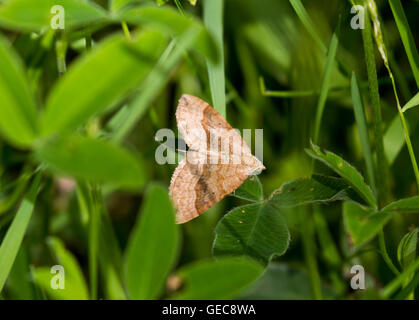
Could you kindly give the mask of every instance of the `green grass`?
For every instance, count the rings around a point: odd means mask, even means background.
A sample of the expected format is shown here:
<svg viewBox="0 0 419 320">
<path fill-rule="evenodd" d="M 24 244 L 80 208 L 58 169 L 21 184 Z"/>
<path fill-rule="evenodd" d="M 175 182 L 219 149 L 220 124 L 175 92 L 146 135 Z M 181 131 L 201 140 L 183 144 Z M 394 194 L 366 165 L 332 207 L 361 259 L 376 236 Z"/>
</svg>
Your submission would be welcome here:
<svg viewBox="0 0 419 320">
<path fill-rule="evenodd" d="M 417 299 L 419 295 L 417 244 L 419 173 L 417 162 L 419 58 L 417 49 L 419 2 L 379 1 L 368 0 L 330 2 L 325 0 L 255 1 L 251 0 L 169 1 L 91 1 L 65 0 L 68 23 L 64 31 L 49 30 L 49 16 L 42 14 L 54 0 L 12 0 L 0 3 L 0 243 L 0 293 L 2 299 L 260 299 Z M 186 92 L 207 101 L 237 129 L 263 129 L 264 170 L 199 217 L 183 225 L 175 225 L 175 212 L 167 190 L 176 165 L 156 163 L 155 151 L 173 142 L 154 140 L 158 129 L 171 128 L 177 137 L 175 113 L 179 97 Z M 351 290 L 349 269 L 356 263 L 366 267 L 368 290 Z M 356 3 L 367 7 L 364 31 L 350 29 L 350 8 Z M 61 265 L 65 268 L 66 290 L 51 289 L 51 266 Z M 250 149 L 255 150 L 253 137 Z"/>
</svg>

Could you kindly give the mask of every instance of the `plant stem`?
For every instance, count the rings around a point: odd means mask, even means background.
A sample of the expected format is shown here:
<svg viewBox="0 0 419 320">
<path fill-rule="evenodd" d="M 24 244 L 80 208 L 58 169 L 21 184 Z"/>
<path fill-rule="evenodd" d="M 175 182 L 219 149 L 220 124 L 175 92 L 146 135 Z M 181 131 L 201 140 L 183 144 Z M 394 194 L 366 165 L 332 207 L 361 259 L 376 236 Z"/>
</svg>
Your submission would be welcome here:
<svg viewBox="0 0 419 320">
<path fill-rule="evenodd" d="M 68 44 L 66 39 L 63 38 L 65 37 L 60 37 L 60 38 L 56 40 L 55 48 L 56 50 L 57 66 L 58 72 L 60 76 L 64 74 L 66 71 L 66 56 L 67 48 Z"/>
<path fill-rule="evenodd" d="M 86 51 L 89 51 L 92 47 L 92 37 L 93 36 L 89 35 L 88 36 L 87 35 L 85 39 L 86 43 Z"/>
<path fill-rule="evenodd" d="M 96 185 L 93 185 L 91 189 L 91 203 L 90 207 L 89 230 L 89 272 L 91 299 L 96 300 L 97 299 L 98 275 L 98 252 L 99 230 L 100 219 L 101 205 L 101 200 L 100 191 Z"/>
<path fill-rule="evenodd" d="M 389 268 L 396 276 L 400 274 L 399 270 L 396 267 L 393 263 L 390 257 L 389 257 L 385 242 L 385 238 L 383 230 L 381 230 L 378 235 L 379 245 L 380 251 L 384 260 Z"/>
<path fill-rule="evenodd" d="M 386 201 L 387 195 L 387 165 L 384 151 L 383 134 L 383 125 L 377 76 L 373 43 L 372 38 L 372 32 L 371 23 L 368 16 L 368 8 L 365 7 L 364 11 L 365 13 L 365 27 L 362 31 L 362 34 L 368 77 L 370 98 L 372 106 L 373 116 L 373 122 L 376 150 L 376 181 L 378 202 L 379 206 Z"/>
<path fill-rule="evenodd" d="M 321 279 L 319 274 L 316 256 L 316 250 L 314 234 L 315 230 L 314 222 L 313 217 L 307 209 L 302 209 L 302 214 L 303 218 L 301 222 L 302 230 L 302 241 L 305 259 L 307 264 L 309 277 L 310 286 L 311 292 L 313 299 L 318 300 L 322 300 L 321 283 Z"/>
<path fill-rule="evenodd" d="M 416 259 L 414 263 L 410 264 L 408 268 L 406 269 L 390 283 L 383 289 L 381 294 L 384 299 L 388 299 L 399 287 L 403 285 L 404 281 L 417 271 L 419 268 L 419 258 L 417 259 Z"/>
<path fill-rule="evenodd" d="M 127 23 L 124 21 L 122 21 L 121 24 L 123 31 L 127 40 L 131 41 L 132 39 L 131 34 L 128 27 Z"/>
<path fill-rule="evenodd" d="M 378 16 L 378 12 L 374 0 L 367 0 L 368 8 L 371 14 L 371 18 L 374 24 L 374 36 L 381 56 L 385 66 L 389 74 L 392 84 L 394 93 L 396 100 L 398 112 L 401 120 L 406 143 L 414 172 L 418 189 L 419 191 L 419 171 L 409 134 L 408 129 L 404 115 L 402 111 L 398 96 L 397 89 L 394 77 L 390 67 L 389 62 L 387 50 L 385 46 Z"/>
</svg>

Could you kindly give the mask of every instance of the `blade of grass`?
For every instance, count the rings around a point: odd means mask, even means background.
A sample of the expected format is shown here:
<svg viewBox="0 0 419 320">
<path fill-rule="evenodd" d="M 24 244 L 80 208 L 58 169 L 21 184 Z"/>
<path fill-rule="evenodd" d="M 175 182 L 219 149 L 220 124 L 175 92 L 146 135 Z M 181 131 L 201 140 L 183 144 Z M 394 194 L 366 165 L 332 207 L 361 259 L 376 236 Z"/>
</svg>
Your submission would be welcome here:
<svg viewBox="0 0 419 320">
<path fill-rule="evenodd" d="M 400 0 L 388 0 L 392 11 L 404 46 L 415 80 L 419 89 L 419 54 L 415 44 L 415 40 L 414 39 L 402 5 Z"/>
<path fill-rule="evenodd" d="M 401 107 L 393 74 L 389 64 L 387 50 L 384 43 L 383 36 L 381 29 L 381 24 L 379 20 L 377 7 L 374 0 L 367 0 L 368 8 L 370 13 L 371 19 L 374 25 L 374 35 L 376 42 L 378 48 L 383 61 L 392 82 L 394 94 L 396 99 L 397 107 L 398 112 L 402 123 L 403 131 L 411 162 L 415 176 L 418 189 L 419 189 L 419 170 L 416 158 L 414 152 L 409 133 L 408 127 Z"/>
<path fill-rule="evenodd" d="M 207 65 L 210 84 L 213 106 L 225 119 L 226 115 L 225 81 L 224 66 L 223 34 L 223 11 L 224 1 L 222 0 L 203 1 L 204 21 L 206 26 L 213 35 L 218 47 L 220 54 L 220 59 L 217 64 L 212 62 L 207 59 Z"/>
<path fill-rule="evenodd" d="M 96 185 L 93 185 L 91 191 L 91 199 L 89 223 L 89 233 L 88 237 L 89 241 L 88 255 L 89 263 L 90 292 L 92 301 L 97 299 L 98 283 L 98 259 L 99 237 L 100 222 L 101 202 L 101 198 L 100 191 Z"/>
<path fill-rule="evenodd" d="M 170 71 L 179 63 L 183 56 L 186 48 L 190 47 L 199 33 L 192 26 L 178 41 L 172 40 L 154 68 L 148 76 L 145 82 L 147 85 L 137 97 L 127 106 L 123 108 L 110 120 L 109 125 L 113 132 L 112 139 L 114 142 L 119 143 L 129 134 L 138 121 L 144 114 L 154 98 L 167 82 Z"/>
<path fill-rule="evenodd" d="M 315 126 L 313 140 L 315 144 L 317 144 L 324 110 L 327 97 L 329 91 L 331 76 L 332 71 L 335 63 L 335 59 L 338 45 L 339 42 L 338 35 L 340 27 L 340 20 L 339 18 L 338 26 L 333 35 L 330 44 L 323 76 L 321 88 L 316 110 Z"/>
<path fill-rule="evenodd" d="M 393 263 L 388 253 L 386 246 L 384 232 L 381 230 L 378 235 L 379 247 L 383 258 L 387 265 L 390 269 L 396 276 L 400 274 L 399 270 L 397 268 Z"/>
<path fill-rule="evenodd" d="M 418 285 L 419 287 L 419 273 L 416 273 L 416 274 L 411 282 L 406 285 L 394 298 L 396 300 L 406 300 L 404 299 L 412 300 L 414 299 L 413 294 L 414 296 L 414 290 Z"/>
<path fill-rule="evenodd" d="M 312 37 L 319 47 L 324 54 L 328 53 L 327 52 L 327 49 L 323 42 L 316 31 L 315 25 L 314 24 L 304 7 L 300 0 L 289 0 L 297 15 L 307 31 Z"/>
<path fill-rule="evenodd" d="M 390 298 L 392 294 L 394 294 L 397 289 L 402 286 L 405 281 L 411 277 L 411 275 L 415 273 L 419 268 L 419 257 L 414 263 L 410 264 L 410 266 L 385 287 L 384 288 L 381 293 L 381 296 L 385 299 L 386 299 Z"/>
<path fill-rule="evenodd" d="M 412 146 L 406 121 L 401 108 L 398 96 L 394 77 L 389 65 L 388 54 L 384 42 L 379 19 L 378 16 L 378 11 L 374 0 L 367 0 L 368 10 L 364 10 L 366 14 L 369 11 L 369 15 L 366 15 L 366 21 L 365 26 L 371 26 L 368 16 L 370 16 L 374 27 L 374 37 L 379 51 L 385 66 L 392 82 L 394 94 L 396 99 L 397 108 L 402 124 L 404 134 L 410 157 L 418 188 L 419 188 L 419 170 Z M 388 267 L 397 275 L 399 271 L 394 265 L 388 254 L 385 243 L 385 237 L 382 229 L 379 234 L 379 246 L 383 257 Z M 385 163 L 384 152 L 381 159 L 377 156 L 378 163 Z M 368 36 L 371 37 L 371 29 Z M 378 83 L 377 85 L 377 95 L 378 93 Z M 375 79 L 377 77 L 375 73 Z M 375 68 L 375 61 L 374 66 Z"/>
<path fill-rule="evenodd" d="M 384 151 L 383 134 L 383 125 L 378 84 L 374 50 L 372 38 L 372 30 L 371 23 L 369 19 L 368 9 L 364 6 L 365 22 L 365 27 L 362 31 L 363 44 L 367 70 L 369 87 L 369 91 L 373 114 L 373 122 L 375 141 L 376 159 L 376 182 L 378 203 L 384 203 L 387 197 L 387 165 Z"/>
<path fill-rule="evenodd" d="M 301 215 L 301 233 L 304 255 L 306 265 L 307 265 L 310 282 L 310 288 L 313 299 L 318 300 L 322 300 L 321 282 L 316 255 L 317 247 L 316 248 L 315 233 L 316 233 L 314 221 L 312 214 L 309 212 L 309 208 L 302 208 Z"/>
<path fill-rule="evenodd" d="M 365 118 L 364 108 L 355 73 L 353 73 L 351 82 L 352 90 L 352 99 L 354 107 L 354 111 L 358 129 L 360 139 L 362 148 L 364 155 L 366 166 L 369 184 L 372 186 L 373 190 L 376 190 L 375 183 L 374 170 L 372 154 L 370 145 L 369 141 L 368 132 L 367 126 Z"/>
<path fill-rule="evenodd" d="M 33 210 L 41 179 L 42 174 L 38 173 L 35 177 L 30 188 L 19 209 L 0 246 L 0 259 L 1 263 L 0 268 L 0 293 L 3 288 L 22 242 L 31 217 Z"/>
<path fill-rule="evenodd" d="M 403 113 L 408 110 L 414 107 L 419 105 L 419 93 L 417 93 L 412 99 L 408 101 L 404 107 L 403 106 L 402 111 Z"/>
<path fill-rule="evenodd" d="M 318 269 L 315 251 L 313 246 L 315 231 L 315 225 L 312 217 L 308 212 L 306 214 L 307 223 L 303 223 L 303 225 L 307 225 L 302 233 L 302 238 L 305 257 L 309 270 L 311 291 L 314 299 L 318 300 L 322 299 L 321 285 L 321 281 Z M 334 65 L 338 44 L 338 34 L 340 27 L 340 18 L 339 20 L 338 26 L 333 35 L 330 44 L 328 53 L 319 97 L 317 105 L 316 114 L 314 133 L 314 140 L 317 141 L 319 135 L 322 117 L 329 89 L 331 74 Z M 314 163 L 312 162 L 312 167 Z"/>
</svg>

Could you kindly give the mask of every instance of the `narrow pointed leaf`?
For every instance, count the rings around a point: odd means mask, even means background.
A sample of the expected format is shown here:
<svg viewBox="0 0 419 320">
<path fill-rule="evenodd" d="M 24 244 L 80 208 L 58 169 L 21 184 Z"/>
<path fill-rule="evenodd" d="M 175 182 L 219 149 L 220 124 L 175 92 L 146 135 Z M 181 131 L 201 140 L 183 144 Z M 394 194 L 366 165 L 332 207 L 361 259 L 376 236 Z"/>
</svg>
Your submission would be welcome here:
<svg viewBox="0 0 419 320">
<path fill-rule="evenodd" d="M 35 138 L 37 133 L 37 109 L 35 101 L 30 91 L 29 86 L 25 78 L 22 64 L 14 50 L 7 41 L 0 34 L 0 95 L 1 99 L 0 106 L 0 132 L 9 142 L 18 147 L 29 147 Z"/>
<path fill-rule="evenodd" d="M 64 280 L 64 289 L 53 289 L 51 285 L 55 278 L 52 278 L 58 274 L 52 273 L 50 267 L 40 267 L 35 269 L 35 281 L 47 294 L 50 298 L 60 300 L 85 300 L 89 298 L 88 289 L 79 264 L 73 254 L 65 248 L 64 244 L 60 239 L 51 237 L 46 240 L 53 254 L 55 264 L 63 267 L 64 272 L 63 276 Z M 56 284 L 58 284 L 58 277 Z"/>
<path fill-rule="evenodd" d="M 192 17 L 184 16 L 179 13 L 175 10 L 171 8 L 165 7 L 141 6 L 143 7 L 137 7 L 124 11 L 120 14 L 120 19 L 135 24 L 149 24 L 173 36 L 179 36 L 186 32 L 188 29 L 192 28 L 196 30 L 196 37 L 194 45 L 192 49 L 197 51 L 204 56 L 209 58 L 212 62 L 217 62 L 220 57 L 218 52 L 216 43 L 211 35 L 202 23 Z"/>
<path fill-rule="evenodd" d="M 365 183 L 364 179 L 360 173 L 350 164 L 332 152 L 326 151 L 323 152 L 319 147 L 313 144 L 312 147 L 313 150 L 306 149 L 306 152 L 313 158 L 322 162 L 333 170 L 348 182 L 371 207 L 376 208 L 377 206 L 375 197 L 370 187 Z"/>
<path fill-rule="evenodd" d="M 165 281 L 174 264 L 178 252 L 179 240 L 179 229 L 175 222 L 175 213 L 168 195 L 167 189 L 158 185 L 152 185 L 147 191 L 141 213 L 129 239 L 125 262 L 125 277 L 130 299 L 157 299 L 162 292 Z"/>
<path fill-rule="evenodd" d="M 418 242 L 419 228 L 416 228 L 405 235 L 400 242 L 398 247 L 397 254 L 398 260 L 403 269 L 406 269 L 409 265 L 415 261 L 416 257 L 416 253 Z"/>
<path fill-rule="evenodd" d="M 402 108 L 402 112 L 406 112 L 405 111 L 410 109 L 414 107 L 419 105 L 419 93 L 417 93 L 412 99 L 408 101 L 404 107 Z"/>
<path fill-rule="evenodd" d="M 405 50 L 415 79 L 419 89 L 419 54 L 417 48 L 415 44 L 415 40 L 413 36 L 406 16 L 401 2 L 400 0 L 388 0 L 395 19 Z"/>
<path fill-rule="evenodd" d="M 362 203 L 364 203 L 364 201 L 344 179 L 333 177 L 313 174 L 311 178 L 301 178 L 284 184 L 272 193 L 269 200 L 275 207 L 282 208 L 293 207 L 313 203 L 324 203 L 342 200 L 350 200 Z"/>
<path fill-rule="evenodd" d="M 414 197 L 406 198 L 402 199 L 391 203 L 383 208 L 382 209 L 381 211 L 388 213 L 419 213 L 419 196 L 412 196 Z"/>
<path fill-rule="evenodd" d="M 39 173 L 35 178 L 17 213 L 13 221 L 0 245 L 0 292 L 1 292 L 14 262 L 22 242 L 32 214 L 41 179 L 41 175 Z"/>
</svg>

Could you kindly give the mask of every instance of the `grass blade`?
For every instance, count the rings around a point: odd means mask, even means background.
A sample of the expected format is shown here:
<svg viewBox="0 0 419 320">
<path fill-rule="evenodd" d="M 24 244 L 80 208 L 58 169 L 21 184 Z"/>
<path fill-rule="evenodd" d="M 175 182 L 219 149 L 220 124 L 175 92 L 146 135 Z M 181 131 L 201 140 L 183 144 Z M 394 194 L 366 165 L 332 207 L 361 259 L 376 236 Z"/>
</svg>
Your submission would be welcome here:
<svg viewBox="0 0 419 320">
<path fill-rule="evenodd" d="M 38 173 L 33 182 L 19 209 L 0 246 L 0 259 L 1 263 L 0 270 L 0 292 L 1 292 L 15 260 L 17 254 L 20 247 L 32 214 L 41 179 L 41 173 Z"/>
<path fill-rule="evenodd" d="M 315 127 L 314 132 L 314 136 L 313 140 L 316 144 L 318 142 L 319 134 L 324 110 L 327 97 L 329 91 L 331 76 L 332 71 L 335 64 L 335 59 L 338 45 L 339 41 L 338 39 L 339 25 L 338 26 L 332 37 L 330 44 L 323 76 L 320 94 L 316 110 Z"/>
<path fill-rule="evenodd" d="M 300 20 L 304 26 L 307 31 L 312 37 L 324 54 L 325 53 L 327 52 L 327 49 L 323 43 L 323 42 L 316 31 L 315 25 L 314 24 L 304 7 L 300 0 L 290 0 L 290 2 Z"/>
<path fill-rule="evenodd" d="M 354 111 L 358 129 L 360 139 L 362 148 L 364 154 L 369 184 L 375 189 L 375 182 L 373 162 L 372 154 L 370 145 L 369 140 L 367 126 L 365 118 L 364 108 L 355 73 L 353 73 L 351 82 L 352 88 L 352 99 L 354 107 Z"/>
<path fill-rule="evenodd" d="M 419 258 L 413 263 L 383 289 L 381 294 L 384 299 L 388 299 L 399 287 L 403 285 L 403 283 L 413 275 L 419 268 Z"/>
<path fill-rule="evenodd" d="M 387 170 L 388 168 L 384 151 L 383 134 L 383 125 L 379 92 L 374 50 L 372 36 L 372 29 L 367 6 L 364 6 L 365 22 L 365 27 L 362 31 L 362 36 L 363 40 L 365 57 L 367 69 L 369 88 L 370 99 L 372 104 L 375 141 L 377 162 L 376 167 L 377 178 L 376 185 L 378 187 L 377 191 L 377 195 L 379 203 L 387 198 Z"/>
<path fill-rule="evenodd" d="M 404 112 L 414 107 L 419 105 L 419 93 L 417 93 L 412 99 L 408 101 L 406 105 L 402 108 L 402 112 Z"/>
<path fill-rule="evenodd" d="M 416 83 L 419 89 L 419 54 L 415 44 L 415 40 L 414 39 L 405 14 L 400 0 L 388 0 L 392 11 L 406 52 Z"/>
<path fill-rule="evenodd" d="M 220 58 L 217 64 L 207 59 L 207 65 L 209 77 L 213 106 L 225 119 L 226 117 L 225 78 L 224 69 L 223 31 L 223 12 L 224 0 L 212 0 L 210 1 L 204 1 L 204 21 L 209 31 L 213 33 L 216 42 L 220 53 Z"/>
</svg>

